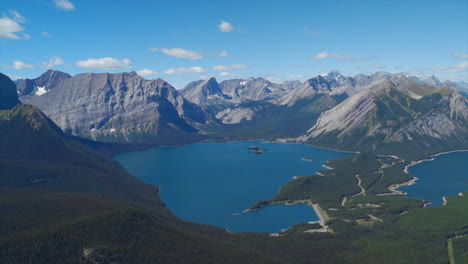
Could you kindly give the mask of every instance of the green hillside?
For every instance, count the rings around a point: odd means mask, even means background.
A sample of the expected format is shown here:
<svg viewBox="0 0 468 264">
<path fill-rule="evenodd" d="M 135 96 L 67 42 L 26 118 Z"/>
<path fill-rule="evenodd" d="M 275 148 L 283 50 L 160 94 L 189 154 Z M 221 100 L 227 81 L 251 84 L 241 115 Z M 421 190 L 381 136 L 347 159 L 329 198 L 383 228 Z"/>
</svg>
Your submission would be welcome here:
<svg viewBox="0 0 468 264">
<path fill-rule="evenodd" d="M 35 107 L 26 105 L 18 105 L 13 109 L 0 112 L 0 168 L 0 186 L 38 188 L 43 188 L 64 191 L 94 193 L 124 200 L 131 200 L 143 203 L 153 203 L 163 205 L 156 196 L 158 188 L 142 182 L 127 173 L 119 164 L 110 157 L 93 150 L 68 137 L 51 121 Z"/>
</svg>

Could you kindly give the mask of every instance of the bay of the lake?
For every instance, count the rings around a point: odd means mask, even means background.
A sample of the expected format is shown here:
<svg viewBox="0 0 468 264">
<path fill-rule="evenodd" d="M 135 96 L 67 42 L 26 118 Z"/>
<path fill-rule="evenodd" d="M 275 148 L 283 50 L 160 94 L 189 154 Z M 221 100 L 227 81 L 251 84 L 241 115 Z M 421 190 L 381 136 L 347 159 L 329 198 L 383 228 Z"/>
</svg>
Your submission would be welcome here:
<svg viewBox="0 0 468 264">
<path fill-rule="evenodd" d="M 318 217 L 311 206 L 306 204 L 286 205 L 282 204 L 270 205 L 256 211 L 235 214 L 243 211 L 258 201 L 270 199 L 276 194 L 281 186 L 292 180 L 294 176 L 310 176 L 323 169 L 323 165 L 327 161 L 352 154 L 298 144 L 266 143 L 259 141 L 199 144 L 155 148 L 139 152 L 132 152 L 120 154 L 115 157 L 129 172 L 143 181 L 160 187 L 160 197 L 174 214 L 182 219 L 190 221 L 223 227 L 233 232 L 242 232 L 246 231 L 276 233 L 295 224 L 312 221 L 317 221 Z M 252 153 L 247 149 L 253 146 L 269 149 L 261 154 Z M 312 160 L 302 160 L 309 156 Z"/>
<path fill-rule="evenodd" d="M 407 197 L 413 197 L 430 201 L 432 206 L 442 205 L 443 201 L 442 197 L 453 196 L 461 192 L 468 191 L 468 152 L 464 152 L 454 152 L 437 156 L 435 156 L 433 161 L 426 161 L 409 167 L 408 172 L 419 179 L 415 183 L 414 185 L 400 187 L 399 189 L 408 193 Z"/>
</svg>

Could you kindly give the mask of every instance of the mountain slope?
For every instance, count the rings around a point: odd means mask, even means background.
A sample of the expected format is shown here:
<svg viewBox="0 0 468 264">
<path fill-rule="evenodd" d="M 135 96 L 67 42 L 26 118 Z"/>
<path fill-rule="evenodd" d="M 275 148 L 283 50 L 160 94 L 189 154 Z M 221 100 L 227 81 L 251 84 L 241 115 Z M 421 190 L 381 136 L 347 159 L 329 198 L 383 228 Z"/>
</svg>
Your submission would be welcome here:
<svg viewBox="0 0 468 264">
<path fill-rule="evenodd" d="M 437 87 L 417 84 L 403 77 L 398 78 L 386 78 L 379 81 L 372 86 L 350 97 L 335 107 L 323 113 L 315 124 L 302 139 L 313 144 L 332 147 L 338 147 L 342 149 L 383 151 L 382 149 L 391 147 L 392 149 L 410 143 L 417 144 L 419 150 L 423 149 L 436 151 L 441 148 L 446 148 L 468 146 L 468 101 L 455 91 L 445 86 Z"/>
<path fill-rule="evenodd" d="M 158 189 L 142 182 L 127 173 L 120 164 L 110 157 L 95 151 L 83 145 L 72 137 L 66 134 L 36 107 L 29 105 L 18 104 L 12 108 L 0 111 L 0 187 L 37 188 L 61 191 L 77 192 L 98 194 L 120 200 L 130 200 L 142 205 L 149 204 L 160 207 L 162 203 L 156 196 Z M 0 90 L 4 90 L 9 87 L 1 85 Z M 15 91 L 16 101 L 18 97 Z"/>
<path fill-rule="evenodd" d="M 16 91 L 15 84 L 11 81 L 9 77 L 1 73 L 0 74 L 0 110 L 10 109 L 14 107 L 16 104 L 20 103 L 18 99 L 18 96 Z"/>
<path fill-rule="evenodd" d="M 145 80 L 134 72 L 128 73 L 110 74 L 106 73 L 98 74 L 81 74 L 59 82 L 48 92 L 40 96 L 21 96 L 20 100 L 24 103 L 35 105 L 45 113 L 65 131 L 74 135 L 103 141 L 114 142 L 172 142 L 184 137 L 201 138 L 198 134 L 200 127 L 216 120 L 215 118 L 201 107 L 187 101 L 170 85 L 161 79 L 153 80 Z"/>
<path fill-rule="evenodd" d="M 250 263 L 281 263 L 265 254 L 254 252 L 241 243 L 234 243 L 232 238 L 226 241 L 226 232 L 219 228 L 185 223 L 173 217 L 169 217 L 148 209 L 142 209 L 131 204 L 88 194 L 55 192 L 41 190 L 0 188 L 0 212 L 9 212 L 0 214 L 0 262 L 5 263 L 160 263 L 241 263 L 246 260 Z"/>
<path fill-rule="evenodd" d="M 18 105 L 11 110 L 4 110 L 0 112 L 0 175 L 0 187 L 13 187 L 42 188 L 64 191 L 92 193 L 104 195 L 117 199 L 132 200 L 143 203 L 151 203 L 162 204 L 156 196 L 157 188 L 143 183 L 125 172 L 119 163 L 108 157 L 84 146 L 63 133 L 54 123 L 35 107 L 27 105 Z"/>
</svg>

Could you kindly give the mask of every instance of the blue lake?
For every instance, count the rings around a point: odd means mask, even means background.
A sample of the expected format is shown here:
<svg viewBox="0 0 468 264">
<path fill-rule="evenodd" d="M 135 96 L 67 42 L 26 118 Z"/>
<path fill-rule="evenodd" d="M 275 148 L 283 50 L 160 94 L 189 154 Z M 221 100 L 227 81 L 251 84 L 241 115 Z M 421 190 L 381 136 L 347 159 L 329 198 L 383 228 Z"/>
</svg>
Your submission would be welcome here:
<svg viewBox="0 0 468 264">
<path fill-rule="evenodd" d="M 298 223 L 319 220 L 313 208 L 305 204 L 298 204 L 290 206 L 281 204 L 267 206 L 259 210 L 233 215 L 246 209 L 258 201 L 270 199 L 275 195 L 281 186 L 292 180 L 294 176 L 303 176 L 312 175 L 323 169 L 322 165 L 328 160 L 334 159 L 352 154 L 317 148 L 306 145 L 295 144 L 265 143 L 261 141 L 199 144 L 156 148 L 144 151 L 125 153 L 114 157 L 131 173 L 142 180 L 160 187 L 160 196 L 170 210 L 177 216 L 185 220 L 223 227 L 233 232 L 242 232 L 246 231 L 275 233 Z M 248 147 L 254 145 L 269 150 L 260 155 L 249 153 Z M 313 161 L 303 161 L 302 157 L 311 157 Z"/>
<path fill-rule="evenodd" d="M 464 191 L 468 191 L 468 152 L 454 152 L 434 157 L 434 161 L 428 161 L 417 164 L 408 168 L 408 172 L 417 177 L 418 179 L 414 185 L 401 187 L 398 189 L 407 192 L 409 197 L 414 197 L 430 201 L 432 206 L 442 205 L 443 203 L 442 197 L 458 195 L 457 194 Z"/>
</svg>

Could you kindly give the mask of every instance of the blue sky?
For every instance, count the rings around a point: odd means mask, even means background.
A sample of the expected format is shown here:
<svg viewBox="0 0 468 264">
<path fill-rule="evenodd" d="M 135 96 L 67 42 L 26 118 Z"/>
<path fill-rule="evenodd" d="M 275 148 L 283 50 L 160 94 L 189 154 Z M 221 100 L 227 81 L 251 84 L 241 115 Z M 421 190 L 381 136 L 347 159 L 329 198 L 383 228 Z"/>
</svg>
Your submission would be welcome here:
<svg viewBox="0 0 468 264">
<path fill-rule="evenodd" d="M 111 72 L 136 71 L 150 79 L 161 77 L 179 89 L 191 81 L 212 76 L 219 80 L 262 76 L 275 81 L 294 79 L 304 80 L 319 74 L 336 69 L 347 75 L 379 71 L 406 72 L 420 76 L 435 75 L 441 79 L 461 80 L 468 81 L 468 0 L 432 1 L 369 1 L 365 0 L 357 1 L 259 1 L 179 1 L 41 0 L 2 0 L 0 7 L 0 71 L 11 76 L 35 78 L 49 68 L 67 72 L 73 75 L 85 72 Z"/>
</svg>

